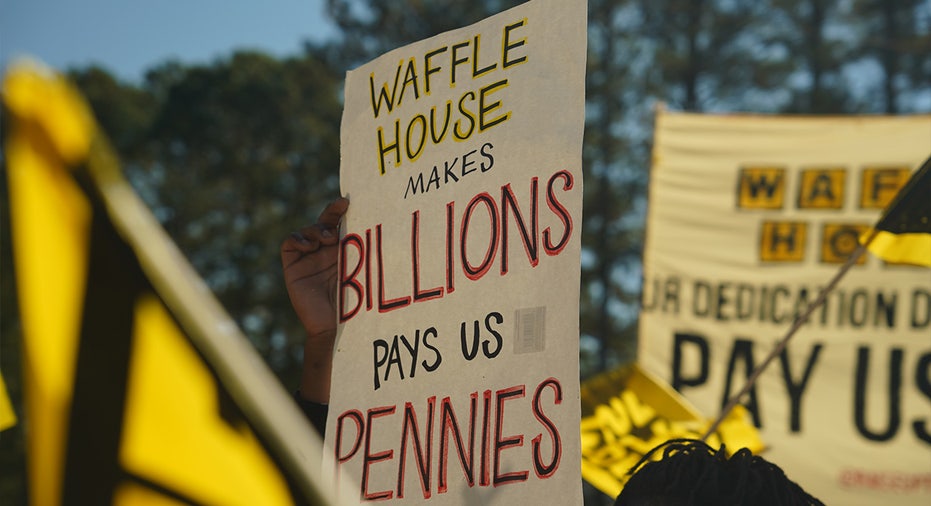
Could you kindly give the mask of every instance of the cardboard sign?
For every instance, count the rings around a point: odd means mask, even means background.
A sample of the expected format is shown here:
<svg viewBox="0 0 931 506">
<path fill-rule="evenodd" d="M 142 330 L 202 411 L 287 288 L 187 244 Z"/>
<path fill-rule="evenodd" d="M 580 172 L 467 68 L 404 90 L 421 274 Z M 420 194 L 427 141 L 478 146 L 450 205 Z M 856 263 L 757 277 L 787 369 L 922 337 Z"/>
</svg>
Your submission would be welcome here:
<svg viewBox="0 0 931 506">
<path fill-rule="evenodd" d="M 725 400 L 743 388 L 747 377 L 856 248 L 858 235 L 876 223 L 882 209 L 931 151 L 931 116 L 891 117 L 796 117 L 703 115 L 660 112 L 657 118 L 644 263 L 643 309 L 640 321 L 640 364 L 681 391 L 707 417 L 717 416 Z M 761 377 L 744 401 L 769 449 L 765 455 L 812 494 L 829 504 L 930 504 L 931 491 L 931 269 L 890 264 L 869 255 L 851 269 Z"/>
<path fill-rule="evenodd" d="M 342 133 L 341 191 L 351 202 L 342 233 L 338 296 L 340 321 L 327 432 L 328 456 L 336 480 L 358 479 L 359 499 L 449 504 L 534 503 L 581 503 L 579 430 L 578 310 L 582 192 L 581 147 L 584 118 L 584 74 L 586 51 L 586 4 L 581 1 L 535 0 L 472 25 L 394 50 L 347 75 Z"/>
</svg>

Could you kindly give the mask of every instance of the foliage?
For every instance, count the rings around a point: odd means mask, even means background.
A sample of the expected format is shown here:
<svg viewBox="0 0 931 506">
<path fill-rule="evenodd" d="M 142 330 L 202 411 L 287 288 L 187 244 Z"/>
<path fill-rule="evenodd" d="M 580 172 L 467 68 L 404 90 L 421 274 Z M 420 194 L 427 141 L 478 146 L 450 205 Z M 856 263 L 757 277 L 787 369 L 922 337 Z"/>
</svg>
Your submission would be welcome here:
<svg viewBox="0 0 931 506">
<path fill-rule="evenodd" d="M 187 67 L 171 62 L 150 71 L 141 87 L 118 82 L 99 69 L 78 70 L 71 75 L 93 106 L 99 120 L 120 153 L 128 176 L 214 293 L 215 293 L 289 389 L 296 386 L 304 337 L 288 301 L 281 274 L 277 247 L 290 231 L 312 222 L 325 201 L 336 196 L 338 166 L 339 78 L 308 49 L 304 56 L 280 60 L 254 52 L 241 52 L 207 66 Z"/>
<path fill-rule="evenodd" d="M 856 0 L 853 6 L 851 21 L 860 27 L 863 35 L 862 42 L 856 49 L 856 53 L 867 61 L 871 60 L 883 70 L 880 85 L 869 96 L 874 102 L 883 104 L 882 112 L 893 114 L 909 109 L 907 102 L 918 90 L 931 88 L 931 4 L 925 0 Z"/>
<path fill-rule="evenodd" d="M 376 0 L 326 0 L 327 11 L 340 31 L 339 49 L 340 59 L 347 68 L 363 63 L 387 51 L 443 32 L 470 24 L 524 2 L 519 0 L 442 1 L 430 0 L 406 0 L 398 2 L 387 2 Z"/>
</svg>

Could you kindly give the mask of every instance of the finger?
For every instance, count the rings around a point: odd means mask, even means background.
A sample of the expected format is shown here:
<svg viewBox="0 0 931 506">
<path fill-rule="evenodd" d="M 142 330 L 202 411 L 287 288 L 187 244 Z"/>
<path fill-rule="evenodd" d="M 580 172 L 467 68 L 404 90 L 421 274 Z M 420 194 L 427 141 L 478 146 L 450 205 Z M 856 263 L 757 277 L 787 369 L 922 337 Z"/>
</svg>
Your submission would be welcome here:
<svg viewBox="0 0 931 506">
<path fill-rule="evenodd" d="M 337 242 L 336 232 L 339 222 L 348 208 L 349 200 L 344 198 L 340 198 L 327 205 L 321 214 L 316 224 L 304 227 L 284 240 L 281 247 L 282 256 L 289 252 L 300 254 L 306 254 L 315 252 L 323 245 L 331 245 Z"/>
<path fill-rule="evenodd" d="M 314 238 L 313 234 L 309 236 L 305 236 L 302 229 L 301 233 L 297 232 L 293 233 L 283 241 L 280 249 L 283 256 L 287 254 L 294 254 L 301 255 L 316 252 L 320 246 L 320 241 Z M 312 227 L 304 227 L 308 229 Z"/>
<path fill-rule="evenodd" d="M 318 223 L 313 225 L 308 226 L 301 228 L 298 234 L 305 242 L 304 247 L 312 247 L 314 251 L 322 245 L 334 244 L 336 241 L 335 229 L 328 229 Z"/>
<path fill-rule="evenodd" d="M 321 226 L 324 230 L 330 229 L 335 230 L 338 226 L 340 221 L 347 210 L 349 205 L 349 200 L 345 198 L 340 198 L 328 204 L 326 207 L 321 213 L 316 223 Z"/>
</svg>

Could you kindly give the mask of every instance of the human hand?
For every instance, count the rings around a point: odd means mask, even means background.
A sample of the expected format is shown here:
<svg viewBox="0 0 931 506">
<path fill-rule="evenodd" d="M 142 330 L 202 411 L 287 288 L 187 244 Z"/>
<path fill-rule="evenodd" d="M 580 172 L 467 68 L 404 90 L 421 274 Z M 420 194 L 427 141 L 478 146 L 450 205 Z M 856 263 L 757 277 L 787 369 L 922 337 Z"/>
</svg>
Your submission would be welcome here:
<svg viewBox="0 0 931 506">
<path fill-rule="evenodd" d="M 283 241 L 280 251 L 283 271 L 289 296 L 293 307 L 306 331 L 301 393 L 306 399 L 323 403 L 328 402 L 330 376 L 337 324 L 337 312 L 336 295 L 338 252 L 338 226 L 349 205 L 349 201 L 343 197 L 327 205 L 315 224 L 305 227 L 291 235 Z"/>
</svg>

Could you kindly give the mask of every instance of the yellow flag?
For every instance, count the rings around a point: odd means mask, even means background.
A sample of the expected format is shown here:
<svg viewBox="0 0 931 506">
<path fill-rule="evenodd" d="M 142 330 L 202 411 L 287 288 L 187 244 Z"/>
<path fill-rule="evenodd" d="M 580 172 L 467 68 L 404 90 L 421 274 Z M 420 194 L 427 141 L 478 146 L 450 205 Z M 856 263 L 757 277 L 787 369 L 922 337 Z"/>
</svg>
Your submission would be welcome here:
<svg viewBox="0 0 931 506">
<path fill-rule="evenodd" d="M 265 505 L 332 502 L 328 487 L 320 482 L 320 442 L 296 407 L 126 182 L 86 104 L 70 84 L 48 70 L 30 63 L 12 68 L 3 82 L 3 99 L 11 118 L 5 142 L 9 181 L 14 260 L 23 328 L 24 387 L 29 494 L 34 505 L 162 503 Z"/>
<path fill-rule="evenodd" d="M 918 265 L 931 267 L 931 158 L 928 158 L 924 163 L 911 177 L 886 208 L 874 229 L 866 232 L 861 237 L 861 242 L 866 242 L 869 250 L 874 254 L 891 263 Z"/>
<path fill-rule="evenodd" d="M 671 387 L 648 373 L 634 363 L 602 374 L 585 382 L 581 389 L 582 413 L 581 431 L 582 451 L 582 477 L 596 488 L 611 497 L 617 497 L 629 477 L 628 473 L 651 449 L 671 439 L 683 438 L 700 439 L 711 423 L 704 418 L 682 397 Z M 749 422 L 746 410 L 738 405 L 706 441 L 710 446 L 717 447 L 724 443 L 729 454 L 744 447 L 755 453 L 762 451 L 764 446 L 755 427 Z"/>
<path fill-rule="evenodd" d="M 2 375 L 0 375 L 0 432 L 14 425 L 17 421 L 15 413 L 12 407 Z"/>
</svg>

